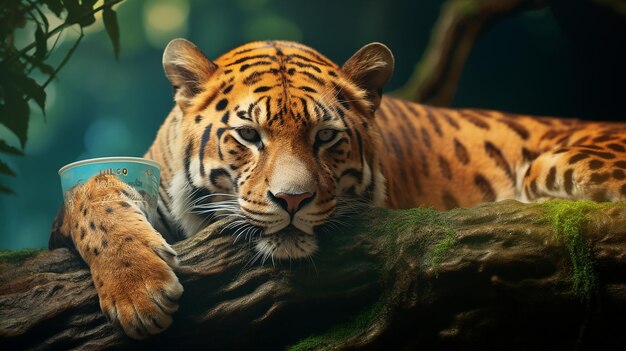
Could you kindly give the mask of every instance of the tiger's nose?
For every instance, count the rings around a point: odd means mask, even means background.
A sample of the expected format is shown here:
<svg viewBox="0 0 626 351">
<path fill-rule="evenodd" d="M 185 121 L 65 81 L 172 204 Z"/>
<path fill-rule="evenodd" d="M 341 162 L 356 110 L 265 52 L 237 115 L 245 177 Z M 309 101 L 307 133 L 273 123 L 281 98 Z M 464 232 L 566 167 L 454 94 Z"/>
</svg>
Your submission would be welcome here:
<svg viewBox="0 0 626 351">
<path fill-rule="evenodd" d="M 281 192 L 274 195 L 274 194 L 268 191 L 268 197 L 273 201 L 279 205 L 290 214 L 292 215 L 295 213 L 312 200 L 314 193 L 308 192 L 296 194 L 293 194 Z"/>
</svg>

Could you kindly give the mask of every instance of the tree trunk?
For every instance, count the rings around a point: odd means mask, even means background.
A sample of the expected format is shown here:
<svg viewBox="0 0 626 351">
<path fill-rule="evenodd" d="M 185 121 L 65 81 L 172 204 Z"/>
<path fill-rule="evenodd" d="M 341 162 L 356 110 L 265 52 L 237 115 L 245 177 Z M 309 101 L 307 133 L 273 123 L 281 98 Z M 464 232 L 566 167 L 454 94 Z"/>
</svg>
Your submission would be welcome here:
<svg viewBox="0 0 626 351">
<path fill-rule="evenodd" d="M 482 347 L 488 349 L 589 349 L 626 347 L 626 205 L 560 201 L 528 206 L 511 200 L 440 213 L 429 209 L 396 210 L 373 209 L 343 232 L 320 236 L 320 252 L 310 261 L 250 263 L 252 255 L 247 243 L 233 245 L 233 237 L 221 232 L 219 223 L 175 246 L 182 264 L 177 273 L 185 289 L 170 329 L 139 343 L 124 336 L 120 328 L 109 324 L 99 309 L 97 296 L 88 269 L 70 249 L 59 249 L 22 258 L 9 255 L 0 260 L 0 350 L 35 349 L 148 349 L 198 347 L 217 349 L 402 349 L 446 349 Z"/>
</svg>

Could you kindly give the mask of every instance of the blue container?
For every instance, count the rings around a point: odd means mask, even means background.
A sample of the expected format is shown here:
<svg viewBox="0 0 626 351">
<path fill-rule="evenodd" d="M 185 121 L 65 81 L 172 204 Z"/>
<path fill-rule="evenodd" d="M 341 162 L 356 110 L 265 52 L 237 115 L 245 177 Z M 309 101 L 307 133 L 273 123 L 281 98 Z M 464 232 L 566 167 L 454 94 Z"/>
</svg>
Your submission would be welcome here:
<svg viewBox="0 0 626 351">
<path fill-rule="evenodd" d="M 148 218 L 151 222 L 155 214 L 159 196 L 160 166 L 157 162 L 143 158 L 131 157 L 106 157 L 104 158 L 96 158 L 79 161 L 66 165 L 59 170 L 64 199 L 68 201 L 68 195 L 75 186 L 85 183 L 92 177 L 96 175 L 103 174 L 115 175 L 119 179 L 128 184 L 138 191 L 142 196 L 145 203 L 142 207 L 148 211 Z"/>
</svg>

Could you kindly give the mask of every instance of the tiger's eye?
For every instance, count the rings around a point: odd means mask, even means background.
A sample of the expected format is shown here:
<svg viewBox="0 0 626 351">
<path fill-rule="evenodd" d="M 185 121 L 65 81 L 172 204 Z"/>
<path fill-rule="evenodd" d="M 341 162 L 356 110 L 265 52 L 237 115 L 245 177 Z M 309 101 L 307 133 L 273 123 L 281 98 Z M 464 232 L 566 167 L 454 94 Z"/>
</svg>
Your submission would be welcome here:
<svg viewBox="0 0 626 351">
<path fill-rule="evenodd" d="M 317 139 L 321 142 L 325 142 L 323 143 L 329 142 L 334 139 L 337 133 L 337 131 L 332 129 L 321 129 L 317 134 Z"/>
<path fill-rule="evenodd" d="M 255 143 L 259 141 L 260 141 L 260 136 L 258 132 L 254 129 L 252 128 L 245 127 L 243 128 L 237 129 L 237 131 L 241 137 L 245 140 L 249 142 Z"/>
</svg>

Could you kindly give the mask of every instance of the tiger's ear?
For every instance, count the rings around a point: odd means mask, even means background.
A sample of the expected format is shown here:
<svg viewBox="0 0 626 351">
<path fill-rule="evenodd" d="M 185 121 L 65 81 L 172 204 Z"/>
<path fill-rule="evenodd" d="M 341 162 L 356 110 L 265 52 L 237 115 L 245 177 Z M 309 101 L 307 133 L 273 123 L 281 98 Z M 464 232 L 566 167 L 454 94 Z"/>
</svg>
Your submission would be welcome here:
<svg viewBox="0 0 626 351">
<path fill-rule="evenodd" d="M 216 70 L 217 66 L 212 62 L 192 43 L 185 39 L 179 38 L 170 41 L 164 51 L 163 58 L 163 65 L 166 75 L 175 89 L 175 99 L 179 104 L 184 103 L 197 94 L 202 91 L 202 86 Z"/>
<path fill-rule="evenodd" d="M 356 52 L 351 58 L 346 61 L 342 67 L 344 74 L 361 88 L 366 89 L 368 97 L 372 104 L 372 111 L 376 110 L 380 104 L 382 96 L 382 87 L 387 84 L 393 74 L 394 66 L 394 57 L 388 47 L 378 42 L 374 42 L 366 45 Z"/>
</svg>

